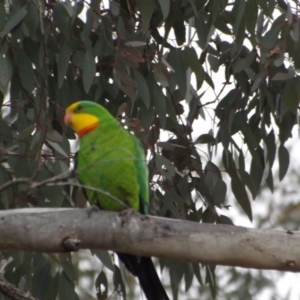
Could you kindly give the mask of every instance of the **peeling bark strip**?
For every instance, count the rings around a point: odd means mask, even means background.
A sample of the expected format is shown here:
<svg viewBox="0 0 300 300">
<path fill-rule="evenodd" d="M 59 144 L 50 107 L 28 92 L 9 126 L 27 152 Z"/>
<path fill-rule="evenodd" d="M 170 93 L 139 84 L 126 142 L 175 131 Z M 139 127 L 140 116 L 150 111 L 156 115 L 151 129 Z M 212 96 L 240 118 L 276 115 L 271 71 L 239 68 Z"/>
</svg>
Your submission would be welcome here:
<svg viewBox="0 0 300 300">
<path fill-rule="evenodd" d="M 89 214 L 89 210 L 77 209 L 30 208 L 26 209 L 6 210 L 0 212 L 0 250 L 21 250 L 51 252 L 62 252 L 85 248 L 94 249 L 103 249 L 138 255 L 163 257 L 176 260 L 196 262 L 210 264 L 246 267 L 244 268 L 272 269 L 286 271 L 300 271 L 300 232 L 293 232 L 273 230 L 255 229 L 226 225 L 201 224 L 193 222 L 140 215 L 136 213 L 120 213 L 100 211 Z"/>
</svg>

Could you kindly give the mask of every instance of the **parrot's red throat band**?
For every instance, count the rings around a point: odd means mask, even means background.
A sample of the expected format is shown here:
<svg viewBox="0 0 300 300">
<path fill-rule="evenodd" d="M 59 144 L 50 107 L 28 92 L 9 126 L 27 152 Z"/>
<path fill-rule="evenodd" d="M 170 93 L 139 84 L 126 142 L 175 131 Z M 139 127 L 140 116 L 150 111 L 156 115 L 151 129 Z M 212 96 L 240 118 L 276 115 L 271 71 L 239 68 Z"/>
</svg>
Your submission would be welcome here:
<svg viewBox="0 0 300 300">
<path fill-rule="evenodd" d="M 83 136 L 97 128 L 99 124 L 97 123 L 95 124 L 93 124 L 89 126 L 84 127 L 84 128 L 77 132 L 77 133 L 79 137 L 80 138 L 84 137 Z"/>
</svg>

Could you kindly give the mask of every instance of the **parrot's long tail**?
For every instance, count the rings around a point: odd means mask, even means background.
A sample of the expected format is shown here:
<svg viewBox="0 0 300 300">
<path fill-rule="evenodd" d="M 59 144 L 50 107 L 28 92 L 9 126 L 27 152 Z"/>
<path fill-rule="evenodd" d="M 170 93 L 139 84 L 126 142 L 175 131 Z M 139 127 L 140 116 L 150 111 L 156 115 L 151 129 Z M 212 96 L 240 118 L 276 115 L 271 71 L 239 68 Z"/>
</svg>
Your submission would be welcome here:
<svg viewBox="0 0 300 300">
<path fill-rule="evenodd" d="M 169 300 L 164 288 L 158 276 L 152 261 L 150 257 L 138 257 L 133 255 L 121 253 L 117 253 L 119 258 L 123 262 L 125 266 L 134 276 L 138 277 L 141 287 L 148 300 Z"/>
</svg>

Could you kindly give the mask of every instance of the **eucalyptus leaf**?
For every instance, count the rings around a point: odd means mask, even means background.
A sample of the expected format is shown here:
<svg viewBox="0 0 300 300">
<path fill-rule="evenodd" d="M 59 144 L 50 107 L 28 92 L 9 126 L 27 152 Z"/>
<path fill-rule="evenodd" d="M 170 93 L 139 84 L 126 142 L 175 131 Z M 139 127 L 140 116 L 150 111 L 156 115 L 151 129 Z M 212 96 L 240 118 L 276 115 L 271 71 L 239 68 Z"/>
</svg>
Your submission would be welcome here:
<svg viewBox="0 0 300 300">
<path fill-rule="evenodd" d="M 22 7 L 12 12 L 12 13 L 9 18 L 4 27 L 0 33 L 0 37 L 2 37 L 2 38 L 6 35 L 14 28 L 23 20 L 27 13 L 26 7 Z"/>
<path fill-rule="evenodd" d="M 281 144 L 279 147 L 278 151 L 279 165 L 279 177 L 280 181 L 284 178 L 288 169 L 290 161 L 290 158 L 288 150 Z"/>
<path fill-rule="evenodd" d="M 95 60 L 93 56 L 87 50 L 84 56 L 83 75 L 83 82 L 84 88 L 86 93 L 88 93 L 93 82 L 96 70 Z"/>
</svg>

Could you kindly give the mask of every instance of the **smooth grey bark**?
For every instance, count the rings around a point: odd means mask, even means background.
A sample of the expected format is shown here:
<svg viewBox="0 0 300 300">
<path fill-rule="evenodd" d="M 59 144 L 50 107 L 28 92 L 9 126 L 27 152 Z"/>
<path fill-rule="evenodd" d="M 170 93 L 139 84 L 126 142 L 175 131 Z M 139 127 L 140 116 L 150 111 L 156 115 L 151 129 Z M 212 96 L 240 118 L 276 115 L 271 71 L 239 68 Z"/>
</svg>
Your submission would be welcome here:
<svg viewBox="0 0 300 300">
<path fill-rule="evenodd" d="M 121 213 L 102 211 L 91 212 L 90 210 L 76 209 L 31 208 L 26 209 L 5 210 L 0 212 L 0 250 L 8 249 L 49 252 L 56 252 L 75 251 L 81 248 L 98 249 L 104 249 L 139 255 L 163 257 L 176 260 L 231 266 L 239 266 L 247 268 L 270 269 L 289 271 L 300 271 L 300 232 L 259 229 L 251 229 L 242 227 L 226 225 L 201 224 L 193 222 L 148 216 L 143 216 L 128 210 Z"/>
</svg>

